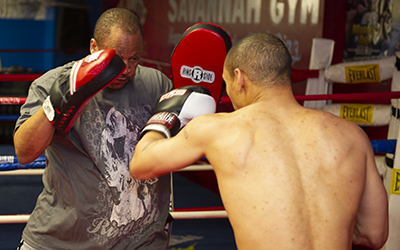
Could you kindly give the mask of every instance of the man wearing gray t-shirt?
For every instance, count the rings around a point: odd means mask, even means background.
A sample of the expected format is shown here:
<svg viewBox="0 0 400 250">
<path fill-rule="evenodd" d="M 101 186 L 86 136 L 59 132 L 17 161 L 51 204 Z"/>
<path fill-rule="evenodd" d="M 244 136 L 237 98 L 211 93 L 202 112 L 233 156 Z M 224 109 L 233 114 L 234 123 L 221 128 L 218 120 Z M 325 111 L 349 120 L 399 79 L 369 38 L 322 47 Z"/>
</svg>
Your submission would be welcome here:
<svg viewBox="0 0 400 250">
<path fill-rule="evenodd" d="M 144 181 L 135 180 L 129 174 L 128 166 L 138 140 L 138 133 L 151 116 L 158 96 L 174 88 L 172 83 L 161 71 L 137 65 L 144 48 L 143 31 L 139 21 L 133 13 L 125 9 L 113 8 L 103 13 L 96 23 L 94 35 L 90 42 L 90 50 L 92 54 L 101 50 L 113 49 L 125 64 L 126 68 L 120 77 L 89 100 L 87 106 L 67 133 L 57 131 L 46 115 L 43 106 L 53 84 L 63 78 L 68 78 L 73 66 L 73 62 L 49 71 L 32 83 L 26 102 L 21 108 L 21 115 L 16 124 L 14 135 L 15 150 L 20 163 L 27 163 L 34 160 L 45 152 L 47 163 L 43 178 L 44 188 L 24 230 L 20 249 L 97 249 L 167 249 L 169 234 L 167 225 L 170 197 L 170 177 L 166 176 Z"/>
</svg>

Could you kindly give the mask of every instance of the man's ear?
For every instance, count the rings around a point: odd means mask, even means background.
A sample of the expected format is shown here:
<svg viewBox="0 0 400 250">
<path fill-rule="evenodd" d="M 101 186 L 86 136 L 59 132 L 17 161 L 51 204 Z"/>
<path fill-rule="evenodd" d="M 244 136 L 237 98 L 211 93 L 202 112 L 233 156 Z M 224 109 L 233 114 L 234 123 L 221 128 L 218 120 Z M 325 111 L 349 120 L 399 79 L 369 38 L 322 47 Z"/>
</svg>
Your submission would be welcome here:
<svg viewBox="0 0 400 250">
<path fill-rule="evenodd" d="M 234 71 L 236 83 L 237 90 L 240 92 L 242 92 L 244 90 L 245 84 L 244 78 L 244 74 L 240 69 L 236 68 Z"/>
<path fill-rule="evenodd" d="M 99 49 L 97 42 L 93 37 L 90 41 L 90 52 L 91 54 L 98 51 Z"/>
</svg>

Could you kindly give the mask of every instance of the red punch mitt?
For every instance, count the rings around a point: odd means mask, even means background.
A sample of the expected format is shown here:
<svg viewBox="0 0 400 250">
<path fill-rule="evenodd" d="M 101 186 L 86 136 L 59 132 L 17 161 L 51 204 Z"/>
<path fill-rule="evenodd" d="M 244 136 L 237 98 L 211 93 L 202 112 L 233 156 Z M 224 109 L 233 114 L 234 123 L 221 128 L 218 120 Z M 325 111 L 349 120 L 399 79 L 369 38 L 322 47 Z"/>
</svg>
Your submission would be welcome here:
<svg viewBox="0 0 400 250">
<path fill-rule="evenodd" d="M 198 23 L 188 28 L 183 34 L 181 39 L 176 45 L 171 56 L 171 61 L 172 75 L 175 88 L 193 85 L 202 86 L 208 89 L 215 100 L 218 104 L 225 85 L 222 76 L 225 58 L 227 53 L 232 46 L 232 40 L 229 34 L 221 27 L 212 23 Z"/>
<path fill-rule="evenodd" d="M 78 61 L 73 64 L 72 68 L 68 68 L 62 72 L 60 76 L 54 83 L 50 90 L 49 95 L 43 104 L 44 111 L 47 117 L 60 132 L 65 133 L 69 131 L 74 124 L 76 120 L 86 107 L 90 99 L 97 93 L 109 85 L 122 74 L 126 67 L 123 61 L 116 53 L 113 49 L 108 49 L 96 52 L 87 56 L 83 59 Z"/>
</svg>

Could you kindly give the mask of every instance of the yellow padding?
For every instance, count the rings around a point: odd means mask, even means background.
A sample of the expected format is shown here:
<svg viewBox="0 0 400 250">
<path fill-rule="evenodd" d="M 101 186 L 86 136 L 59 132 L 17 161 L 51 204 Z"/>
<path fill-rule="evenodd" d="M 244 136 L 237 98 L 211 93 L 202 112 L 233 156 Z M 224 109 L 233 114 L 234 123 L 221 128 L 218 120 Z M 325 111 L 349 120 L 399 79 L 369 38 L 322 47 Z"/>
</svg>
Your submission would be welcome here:
<svg viewBox="0 0 400 250">
<path fill-rule="evenodd" d="M 365 65 L 358 65 L 346 66 L 345 68 L 345 72 L 346 82 L 349 83 L 360 83 L 377 82 L 381 82 L 379 67 L 379 64 L 369 64 Z"/>
<path fill-rule="evenodd" d="M 323 110 L 345 119 L 356 123 L 360 125 L 369 126 L 381 126 L 388 125 L 390 121 L 391 115 L 391 105 L 369 104 L 332 104 L 330 105 L 326 105 Z"/>
<path fill-rule="evenodd" d="M 353 122 L 361 124 L 368 124 L 372 125 L 373 123 L 373 115 L 374 105 L 372 104 L 342 104 L 340 110 L 340 117 Z"/>
<path fill-rule="evenodd" d="M 393 169 L 392 174 L 390 189 L 390 194 L 399 195 L 400 195 L 400 169 Z"/>
</svg>

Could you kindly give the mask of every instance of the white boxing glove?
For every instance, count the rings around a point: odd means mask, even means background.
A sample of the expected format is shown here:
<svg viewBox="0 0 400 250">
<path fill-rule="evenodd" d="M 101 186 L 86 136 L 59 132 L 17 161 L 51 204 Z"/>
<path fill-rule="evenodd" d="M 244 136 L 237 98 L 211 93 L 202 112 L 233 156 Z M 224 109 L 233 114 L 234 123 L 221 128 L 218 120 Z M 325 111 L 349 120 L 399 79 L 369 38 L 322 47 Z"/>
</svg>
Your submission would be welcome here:
<svg viewBox="0 0 400 250">
<path fill-rule="evenodd" d="M 140 139 L 147 131 L 157 131 L 163 133 L 167 139 L 176 135 L 182 127 L 183 127 L 190 121 L 196 117 L 206 114 L 216 113 L 216 104 L 214 98 L 210 96 L 210 92 L 205 88 L 201 86 L 187 86 L 173 90 L 161 96 L 158 101 L 153 115 L 142 130 L 140 135 Z"/>
</svg>

